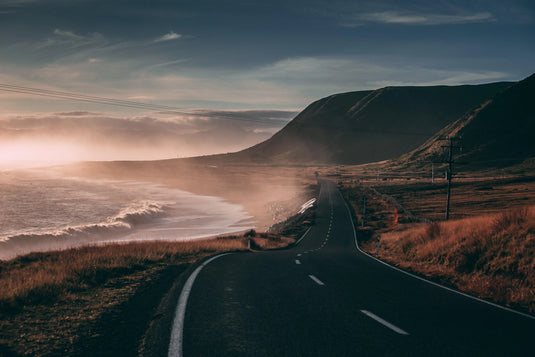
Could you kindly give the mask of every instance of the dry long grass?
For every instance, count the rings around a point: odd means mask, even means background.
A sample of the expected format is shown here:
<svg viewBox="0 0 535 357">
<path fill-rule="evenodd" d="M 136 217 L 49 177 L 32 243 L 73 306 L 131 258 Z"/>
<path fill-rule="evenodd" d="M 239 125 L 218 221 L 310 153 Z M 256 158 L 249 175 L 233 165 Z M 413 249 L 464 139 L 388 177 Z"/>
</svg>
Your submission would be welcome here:
<svg viewBox="0 0 535 357">
<path fill-rule="evenodd" d="M 180 243 L 166 243 L 160 242 L 120 244 L 97 247 L 86 247 L 59 252 L 37 253 L 23 256 L 1 265 L 0 280 L 4 288 L 0 292 L 0 304 L 15 307 L 28 304 L 49 302 L 65 292 L 86 289 L 98 284 L 115 275 L 132 272 L 157 261 L 165 261 L 171 263 L 181 260 L 189 261 L 204 251 L 208 253 L 220 250 L 225 246 L 230 249 L 244 248 L 242 243 L 233 241 L 219 242 L 205 242 L 192 244 Z"/>
<path fill-rule="evenodd" d="M 185 242 L 150 242 L 119 244 L 78 248 L 65 251 L 44 253 L 36 253 L 23 256 L 7 262 L 0 263 L 0 308 L 5 311 L 30 304 L 52 302 L 61 295 L 90 288 L 101 284 L 112 277 L 129 274 L 159 264 L 177 264 L 190 263 L 209 255 L 225 251 L 239 251 L 248 249 L 247 238 L 234 236 L 223 238 Z M 253 238 L 253 246 L 257 249 L 272 249 L 290 244 L 293 240 L 272 235 Z"/>
<path fill-rule="evenodd" d="M 156 307 L 176 279 L 193 263 L 208 256 L 222 252 L 248 250 L 249 242 L 252 249 L 257 250 L 283 247 L 293 243 L 295 239 L 269 234 L 253 234 L 249 231 L 248 237 L 236 236 L 185 242 L 145 242 L 86 247 L 54 252 L 35 253 L 0 263 L 0 356 L 22 355 L 35 356 L 64 355 L 100 355 L 97 351 L 104 350 L 117 356 L 135 355 L 142 335 L 146 330 Z M 101 335 L 107 329 L 119 336 L 105 339 Z M 123 321 L 124 316 L 128 316 L 128 322 Z"/>
<path fill-rule="evenodd" d="M 535 312 L 535 206 L 505 210 L 499 214 L 487 215 L 445 222 L 415 225 L 413 228 L 383 233 L 381 237 L 381 257 L 400 266 L 450 283 L 465 291 L 506 304 L 524 308 L 531 312 Z M 375 246 L 370 242 L 365 247 L 371 252 L 375 252 Z"/>
</svg>

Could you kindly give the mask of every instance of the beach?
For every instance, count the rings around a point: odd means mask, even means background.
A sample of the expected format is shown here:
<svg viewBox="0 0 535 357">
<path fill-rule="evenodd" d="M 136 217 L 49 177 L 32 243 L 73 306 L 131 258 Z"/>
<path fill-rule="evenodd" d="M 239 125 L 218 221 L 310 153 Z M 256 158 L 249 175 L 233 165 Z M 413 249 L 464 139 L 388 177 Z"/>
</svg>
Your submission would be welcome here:
<svg viewBox="0 0 535 357">
<path fill-rule="evenodd" d="M 20 171 L 4 171 L 0 173 L 0 208 L 2 212 L 0 230 L 0 259 L 9 259 L 19 255 L 37 251 L 58 250 L 80 246 L 117 242 L 158 240 L 175 241 L 194 239 L 241 231 L 255 227 L 256 221 L 242 206 L 218 197 L 195 194 L 174 188 L 169 188 L 157 183 L 129 180 L 108 180 L 83 178 L 63 175 L 57 172 L 42 170 L 24 170 Z"/>
</svg>

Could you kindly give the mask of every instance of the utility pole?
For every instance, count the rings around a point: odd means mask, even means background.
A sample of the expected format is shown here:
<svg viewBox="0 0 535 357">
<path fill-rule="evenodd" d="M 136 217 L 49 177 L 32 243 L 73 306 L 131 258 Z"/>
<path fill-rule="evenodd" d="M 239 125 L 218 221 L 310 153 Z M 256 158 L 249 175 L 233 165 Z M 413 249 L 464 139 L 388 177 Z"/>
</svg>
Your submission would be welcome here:
<svg viewBox="0 0 535 357">
<path fill-rule="evenodd" d="M 448 180 L 447 193 L 447 201 L 445 219 L 448 220 L 449 218 L 450 211 L 451 189 L 453 173 L 453 163 L 454 165 L 453 150 L 456 149 L 460 149 L 462 146 L 455 146 L 455 142 L 461 139 L 454 137 L 450 137 L 446 138 L 441 138 L 440 140 L 449 140 L 449 145 L 442 147 L 448 149 L 448 160 L 446 161 L 448 164 L 448 169 L 446 173 L 446 179 Z"/>
<path fill-rule="evenodd" d="M 366 212 L 366 196 L 364 196 L 363 199 L 363 210 L 362 215 L 361 226 L 364 227 L 364 219 Z"/>
</svg>

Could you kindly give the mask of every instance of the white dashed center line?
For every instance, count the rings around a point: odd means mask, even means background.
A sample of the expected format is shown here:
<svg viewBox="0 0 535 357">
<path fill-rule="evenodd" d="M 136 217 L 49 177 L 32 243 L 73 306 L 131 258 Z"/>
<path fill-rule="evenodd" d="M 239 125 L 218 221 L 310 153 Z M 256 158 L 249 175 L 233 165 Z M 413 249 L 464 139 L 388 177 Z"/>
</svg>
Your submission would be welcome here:
<svg viewBox="0 0 535 357">
<path fill-rule="evenodd" d="M 326 285 L 323 282 L 313 275 L 308 275 L 310 279 L 311 279 L 319 285 L 322 286 Z"/>
<path fill-rule="evenodd" d="M 296 259 L 295 262 L 295 264 L 300 265 L 301 264 L 300 260 Z"/>
<path fill-rule="evenodd" d="M 409 335 L 409 333 L 383 319 L 380 317 L 366 310 L 361 310 L 362 313 L 366 315 L 385 326 L 399 334 L 404 335 Z"/>
</svg>

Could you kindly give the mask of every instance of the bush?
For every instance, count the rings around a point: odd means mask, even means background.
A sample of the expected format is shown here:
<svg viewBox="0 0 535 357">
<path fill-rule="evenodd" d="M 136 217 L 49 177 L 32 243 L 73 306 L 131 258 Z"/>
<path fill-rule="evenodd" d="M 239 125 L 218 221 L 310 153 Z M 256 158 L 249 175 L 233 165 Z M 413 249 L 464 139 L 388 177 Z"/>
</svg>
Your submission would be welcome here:
<svg viewBox="0 0 535 357">
<path fill-rule="evenodd" d="M 253 229 L 251 229 L 251 230 L 245 233 L 244 236 L 245 237 L 247 238 L 252 237 L 256 237 L 256 231 Z"/>
</svg>

